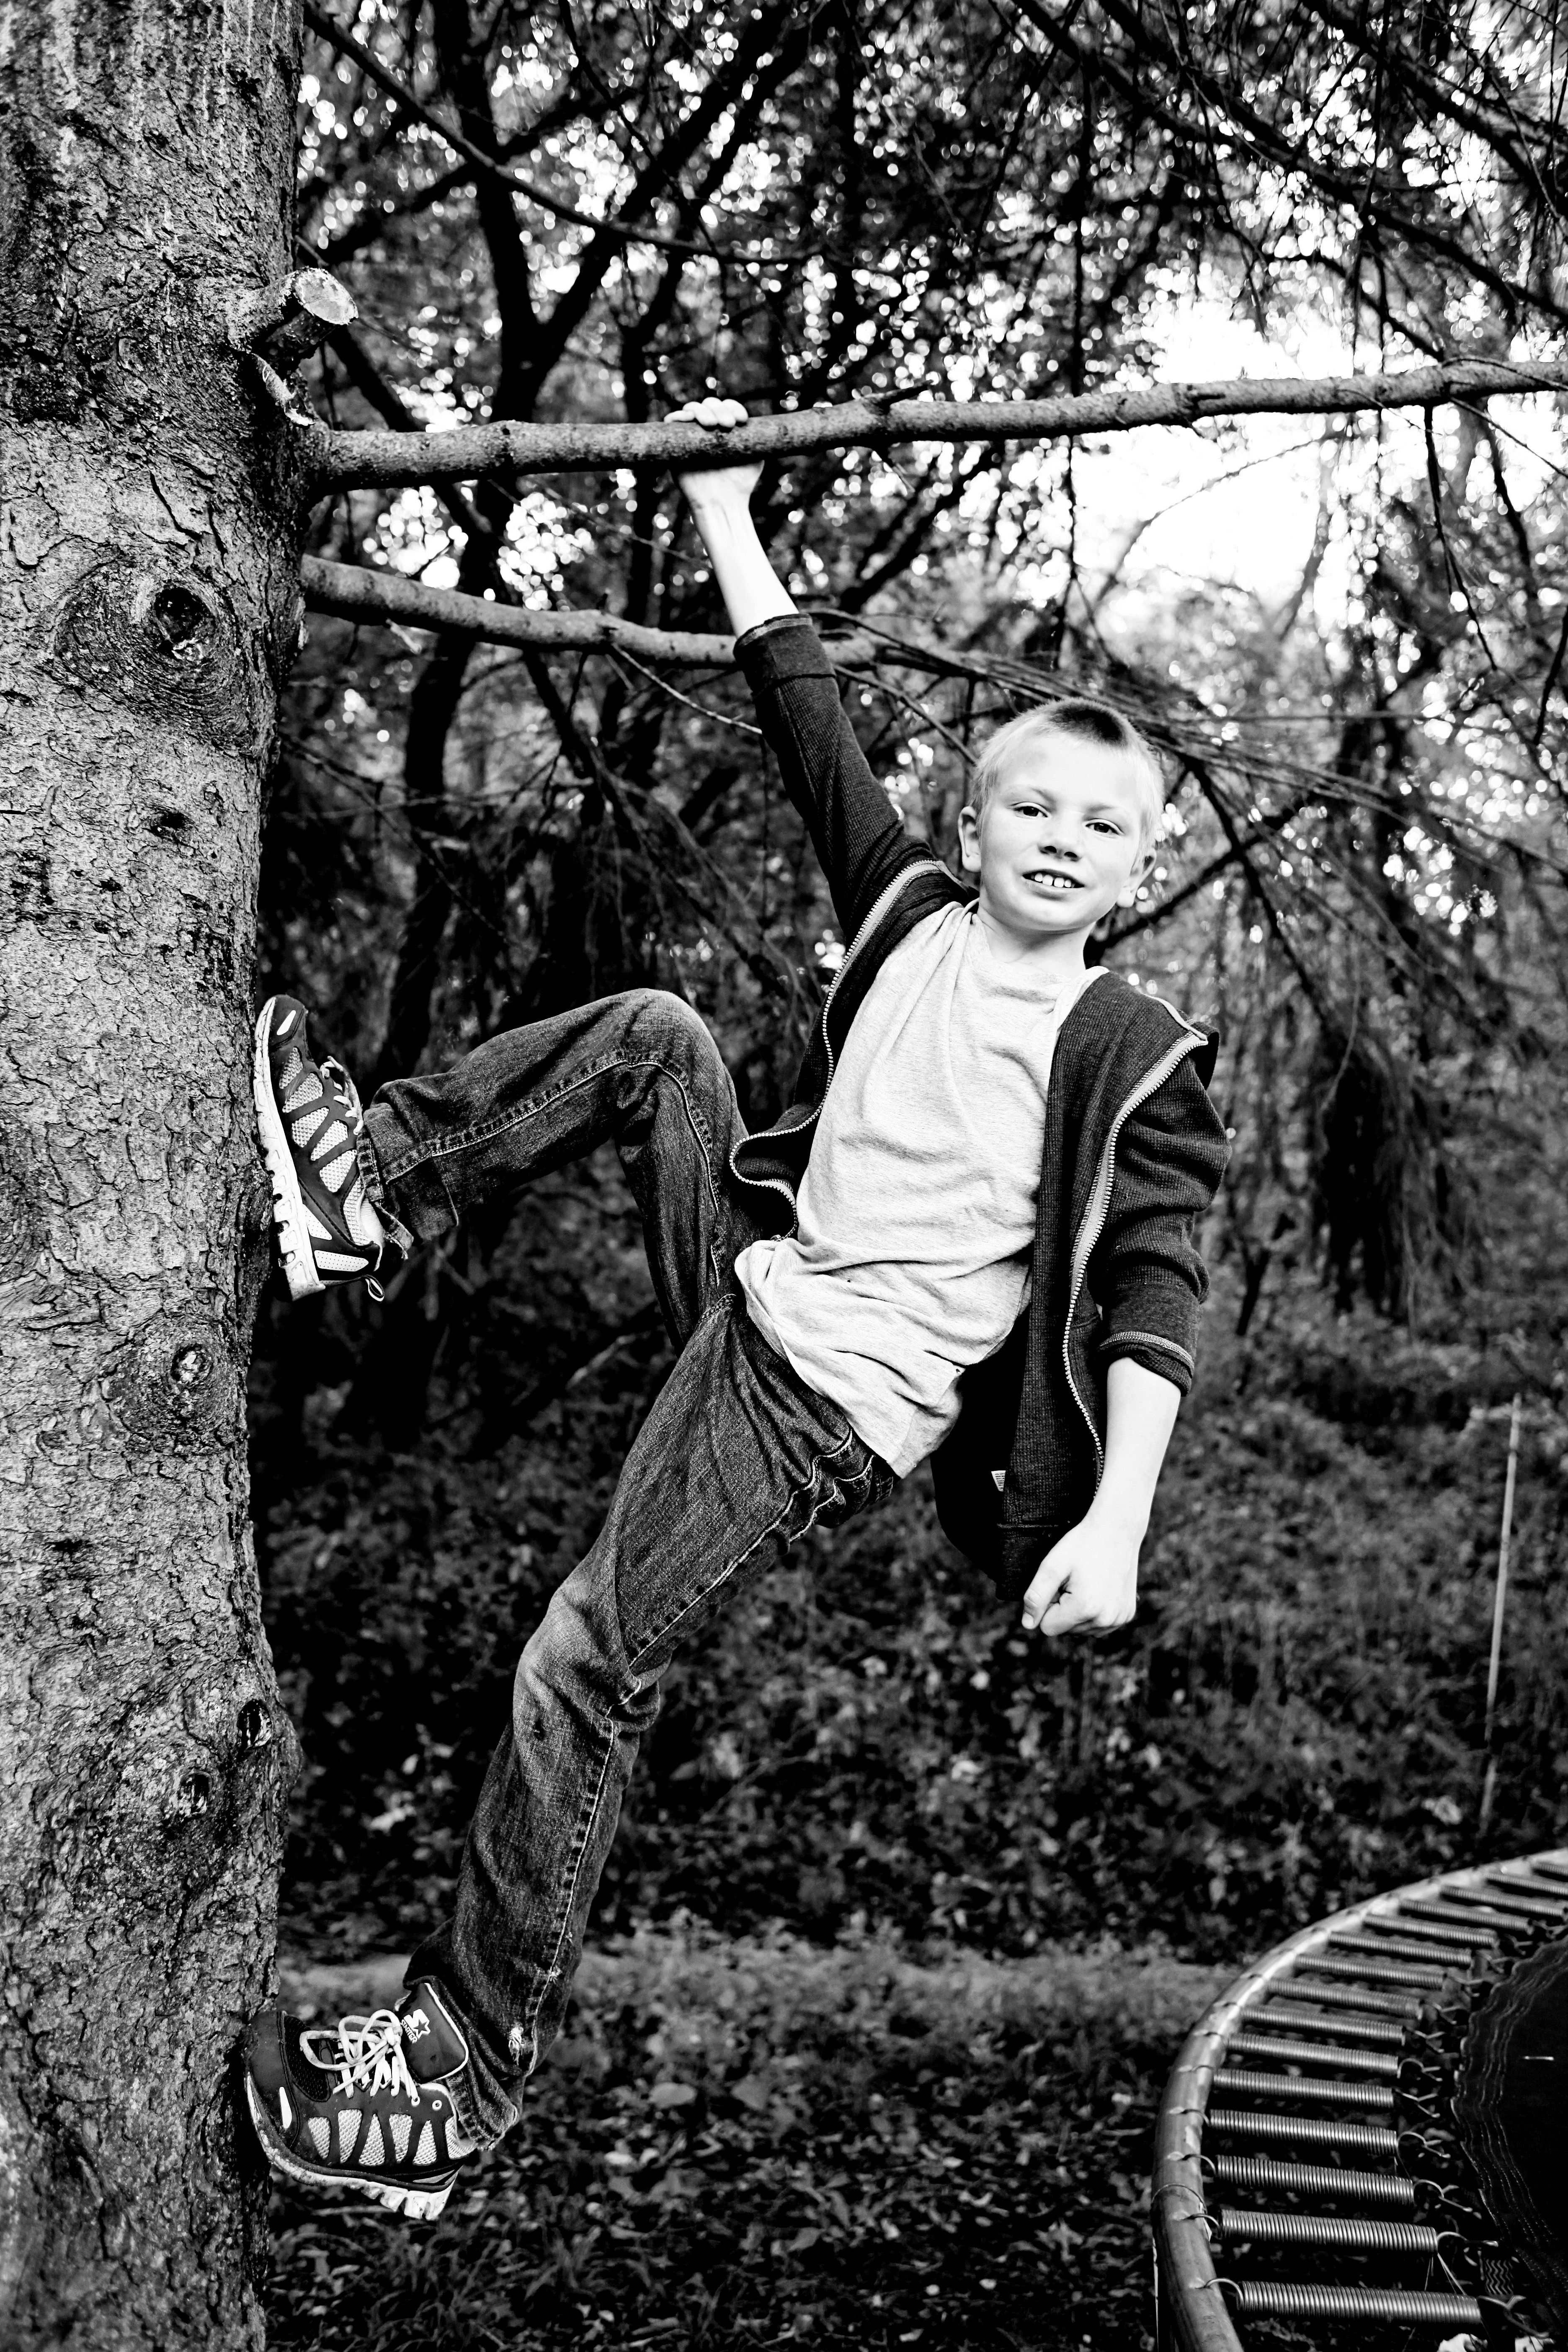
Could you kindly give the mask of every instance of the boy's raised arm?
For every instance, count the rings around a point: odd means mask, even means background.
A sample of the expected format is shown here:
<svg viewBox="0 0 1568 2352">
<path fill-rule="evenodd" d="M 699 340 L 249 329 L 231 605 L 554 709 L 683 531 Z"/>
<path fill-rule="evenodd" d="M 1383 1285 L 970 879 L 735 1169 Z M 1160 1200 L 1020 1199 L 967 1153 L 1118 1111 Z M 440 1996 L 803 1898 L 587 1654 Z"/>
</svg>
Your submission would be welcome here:
<svg viewBox="0 0 1568 2352">
<path fill-rule="evenodd" d="M 873 776 L 842 709 L 837 679 L 815 630 L 774 572 L 752 520 L 749 501 L 761 468 L 752 465 L 696 470 L 679 477 L 742 646 L 741 660 L 756 699 L 759 719 L 791 799 L 805 817 L 847 945 L 879 893 L 902 866 L 931 854 L 904 833 L 885 790 Z M 745 419 L 741 403 L 710 398 L 677 412 L 671 421 L 695 422 L 718 434 Z"/>
<path fill-rule="evenodd" d="M 750 512 L 750 499 L 762 470 L 760 465 L 718 467 L 677 477 L 708 553 L 733 629 L 739 638 L 769 620 L 796 616 L 798 608 L 774 571 L 758 536 Z M 746 412 L 740 403 L 711 398 L 676 412 L 668 422 L 696 422 L 717 433 L 745 420 Z"/>
</svg>

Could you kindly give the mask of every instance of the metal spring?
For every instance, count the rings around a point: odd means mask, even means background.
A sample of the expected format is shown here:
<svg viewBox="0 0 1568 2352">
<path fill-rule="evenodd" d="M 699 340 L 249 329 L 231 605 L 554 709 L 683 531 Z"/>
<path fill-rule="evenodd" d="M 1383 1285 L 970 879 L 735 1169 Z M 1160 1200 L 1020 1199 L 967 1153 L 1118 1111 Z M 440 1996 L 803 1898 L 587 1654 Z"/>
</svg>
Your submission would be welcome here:
<svg viewBox="0 0 1568 2352">
<path fill-rule="evenodd" d="M 1462 1908 L 1453 1896 L 1448 1895 L 1409 1903 L 1407 1915 L 1434 1922 L 1452 1934 L 1458 1929 L 1486 1931 L 1493 1937 L 1520 1934 L 1521 1920 L 1501 1905 L 1494 1905 L 1483 1897 L 1472 1896 Z"/>
<path fill-rule="evenodd" d="M 1363 1953 L 1377 1958 L 1386 1956 L 1414 1961 L 1427 1968 L 1460 1969 L 1469 1958 L 1468 1948 L 1447 1947 L 1436 1937 L 1430 1939 L 1381 1935 L 1362 1931 L 1332 1936 L 1328 1943 L 1331 1953 Z"/>
<path fill-rule="evenodd" d="M 1415 1993 L 1371 1990 L 1352 1984 L 1300 1982 L 1299 1969 L 1295 1974 L 1277 1979 L 1281 1998 L 1301 1997 L 1326 2007 L 1369 2013 L 1391 2020 L 1408 2020 L 1419 2013 L 1420 1997 Z M 1300 1968 L 1310 1966 L 1304 1961 Z"/>
<path fill-rule="evenodd" d="M 1438 2231 L 1426 2226 L 1367 2217 L 1332 2218 L 1292 2211 L 1258 2210 L 1224 2207 L 1215 2217 L 1222 2235 L 1229 2242 L 1247 2241 L 1259 2244 L 1310 2246 L 1431 2256 L 1438 2250 Z"/>
<path fill-rule="evenodd" d="M 1339 1958 L 1331 1955 L 1314 1956 L 1303 1963 L 1299 1973 L 1343 1977 L 1373 1984 L 1384 1983 L 1435 1990 L 1448 1981 L 1450 1972 L 1436 1968 L 1412 1968 L 1382 1963 L 1373 1959 L 1349 1957 Z"/>
<path fill-rule="evenodd" d="M 1407 2212 L 1415 2210 L 1415 2183 L 1402 2174 L 1372 2172 L 1328 2166 L 1296 2164 L 1269 2158 L 1219 2154 L 1208 2159 L 1215 2179 L 1220 2186 L 1258 2193 L 1276 2191 L 1347 2202 L 1390 2205 Z"/>
<path fill-rule="evenodd" d="M 1386 2052 L 1333 2046 L 1261 2032 L 1244 2031 L 1234 2033 L 1226 2046 L 1226 2056 L 1236 2053 L 1250 2057 L 1276 2058 L 1289 2063 L 1318 2067 L 1339 2067 L 1394 2079 L 1398 2072 L 1399 2058 Z"/>
<path fill-rule="evenodd" d="M 1363 2018 L 1355 2015 L 1336 2015 L 1316 2008 L 1298 2007 L 1284 2001 L 1270 2000 L 1255 2012 L 1260 2024 L 1272 2031 L 1275 2027 L 1319 2031 L 1328 2038 L 1381 2047 L 1385 2050 L 1397 2051 L 1405 2040 L 1405 2026 L 1394 2020 Z"/>
<path fill-rule="evenodd" d="M 1204 2130 L 1235 2137 L 1356 2151 L 1397 2158 L 1399 2138 L 1394 2131 L 1375 2126 L 1341 2123 L 1329 2119 L 1211 2108 L 1204 2118 Z"/>
<path fill-rule="evenodd" d="M 1212 2078 L 1215 2092 L 1268 2098 L 1285 2098 L 1302 2104 L 1352 2106 L 1381 2113 L 1393 2113 L 1394 2091 L 1385 2084 L 1321 2080 L 1254 2070 L 1227 2068 Z"/>
<path fill-rule="evenodd" d="M 1435 1941 L 1477 1948 L 1491 1948 L 1498 1942 L 1498 1929 L 1482 1922 L 1472 1923 L 1452 1917 L 1436 1906 L 1415 1904 L 1365 1923 L 1367 1930 L 1381 1937 L 1385 1927 L 1420 1942 Z"/>
<path fill-rule="evenodd" d="M 1471 2299 L 1453 2294 L 1286 2282 L 1264 2284 L 1224 2282 L 1240 2314 L 1302 2318 L 1382 2320 L 1412 2324 L 1441 2324 L 1477 2329 L 1483 2323 L 1479 2305 Z"/>
<path fill-rule="evenodd" d="M 1488 1882 L 1491 1887 L 1506 1890 L 1506 1896 L 1512 1904 L 1539 1916 L 1552 1916 L 1562 1919 L 1568 1891 L 1551 1890 L 1538 1881 L 1533 1883 L 1529 1877 L 1514 1877 L 1502 1874 L 1492 1874 Z M 1500 1895 L 1487 1899 L 1501 1901 L 1506 1898 Z"/>
</svg>

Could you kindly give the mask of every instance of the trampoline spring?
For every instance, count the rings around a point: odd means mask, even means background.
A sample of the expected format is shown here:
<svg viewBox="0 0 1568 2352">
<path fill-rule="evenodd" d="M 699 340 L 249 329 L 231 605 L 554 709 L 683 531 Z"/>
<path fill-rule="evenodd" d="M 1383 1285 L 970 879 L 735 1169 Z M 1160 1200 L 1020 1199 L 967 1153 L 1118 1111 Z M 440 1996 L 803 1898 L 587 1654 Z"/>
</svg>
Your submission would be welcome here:
<svg viewBox="0 0 1568 2352">
<path fill-rule="evenodd" d="M 1385 2052 L 1353 2049 L 1244 2031 L 1234 2033 L 1226 2046 L 1226 2058 L 1237 2052 L 1250 2057 L 1271 2057 L 1293 2063 L 1320 2067 L 1339 2067 L 1384 2076 L 1391 2081 L 1398 2074 L 1399 2058 Z"/>
<path fill-rule="evenodd" d="M 1521 1918 L 1481 1898 L 1473 1898 L 1462 1910 L 1453 1896 L 1446 1895 L 1413 1902 L 1408 1906 L 1408 1915 L 1428 1920 L 1452 1933 L 1461 1930 L 1485 1931 L 1495 1937 L 1521 1933 Z"/>
<path fill-rule="evenodd" d="M 1221 2187 L 1261 2193 L 1271 2191 L 1352 2203 L 1389 2205 L 1407 2212 L 1415 2210 L 1415 2183 L 1402 2174 L 1364 2171 L 1326 2165 L 1299 2164 L 1266 2157 L 1218 2154 L 1208 2159 L 1215 2180 Z"/>
<path fill-rule="evenodd" d="M 1478 1949 L 1492 1948 L 1498 1941 L 1498 1930 L 1483 1924 L 1453 1919 L 1434 1906 L 1413 1905 L 1366 1923 L 1368 1930 L 1382 1937 L 1385 1928 L 1420 1943 L 1435 1942 Z"/>
<path fill-rule="evenodd" d="M 1480 2307 L 1473 2299 L 1454 2294 L 1290 2282 L 1224 2282 L 1226 2291 L 1242 2315 L 1314 2319 L 1378 2320 L 1397 2323 L 1478 2328 L 1483 2324 Z"/>
<path fill-rule="evenodd" d="M 1228 2242 L 1249 2242 L 1259 2244 L 1307 2246 L 1430 2256 L 1438 2250 L 1438 2231 L 1424 2225 L 1364 2217 L 1329 2217 L 1292 2211 L 1259 2210 L 1223 2207 L 1216 2217 L 1221 2236 Z"/>
<path fill-rule="evenodd" d="M 1530 1860 L 1523 1875 L 1546 1881 L 1550 1885 L 1563 1885 L 1568 1889 L 1568 1862 L 1544 1857 L 1536 1857 Z"/>
<path fill-rule="evenodd" d="M 1208 2110 L 1202 2124 L 1205 2138 L 1210 2132 L 1225 2137 L 1310 2147 L 1342 2148 L 1350 2152 L 1398 2158 L 1398 2136 L 1394 2130 L 1372 2125 L 1339 2122 L 1329 2118 L 1295 2116 L 1222 2108 Z"/>
<path fill-rule="evenodd" d="M 1490 1887 L 1506 1891 L 1500 1894 L 1466 1896 L 1468 1900 L 1478 1901 L 1486 1900 L 1522 1910 L 1534 1916 L 1561 1919 L 1568 1904 L 1568 1888 L 1557 1893 L 1550 1892 L 1539 1883 L 1532 1885 L 1529 1879 L 1495 1875 L 1488 1881 Z"/>
<path fill-rule="evenodd" d="M 1393 2113 L 1394 2091 L 1384 2084 L 1323 2080 L 1255 2070 L 1226 2068 L 1213 2077 L 1213 2090 L 1238 2095 L 1288 2099 L 1303 2104 L 1352 2106 L 1382 2113 Z"/>
<path fill-rule="evenodd" d="M 1295 2007 L 1286 2002 L 1271 2000 L 1256 2012 L 1258 2021 L 1268 2028 L 1313 2029 L 1329 2039 L 1375 2045 L 1390 2052 L 1398 2051 L 1405 2038 L 1406 2026 L 1394 2020 L 1363 2018 L 1353 2015 L 1336 2015 L 1317 2008 Z"/>
<path fill-rule="evenodd" d="M 1496 1927 L 1510 1928 L 1510 1933 L 1519 1933 L 1519 1915 L 1531 1917 L 1531 1912 L 1558 1912 L 1561 1906 L 1518 1894 L 1498 1894 L 1499 1878 L 1488 1886 L 1444 1886 L 1440 1893 L 1428 1897 L 1429 1903 L 1440 1903 L 1446 1912 L 1479 1912 Z M 1423 1906 L 1410 1906 L 1416 1911 Z"/>
<path fill-rule="evenodd" d="M 1450 1981 L 1450 1972 L 1435 1967 L 1411 1968 L 1349 1955 L 1336 1958 L 1337 1947 L 1329 1953 L 1303 1961 L 1300 1973 L 1321 1974 L 1362 1980 L 1369 1985 L 1388 1984 L 1435 1990 Z"/>
<path fill-rule="evenodd" d="M 1331 1937 L 1328 1949 L 1334 1953 L 1364 1953 L 1376 1958 L 1387 1955 L 1434 1968 L 1459 1968 L 1466 1963 L 1469 1956 L 1467 1948 L 1447 1949 L 1436 1939 L 1419 1939 L 1410 1937 L 1384 1936 L 1363 1930 Z"/>
<path fill-rule="evenodd" d="M 1395 2021 L 1414 2020 L 1421 2007 L 1420 1997 L 1415 1993 L 1371 1990 L 1339 1982 L 1301 1984 L 1295 1975 L 1279 1979 L 1281 1998 L 1300 1998 L 1326 2007 L 1343 2008 Z"/>
</svg>

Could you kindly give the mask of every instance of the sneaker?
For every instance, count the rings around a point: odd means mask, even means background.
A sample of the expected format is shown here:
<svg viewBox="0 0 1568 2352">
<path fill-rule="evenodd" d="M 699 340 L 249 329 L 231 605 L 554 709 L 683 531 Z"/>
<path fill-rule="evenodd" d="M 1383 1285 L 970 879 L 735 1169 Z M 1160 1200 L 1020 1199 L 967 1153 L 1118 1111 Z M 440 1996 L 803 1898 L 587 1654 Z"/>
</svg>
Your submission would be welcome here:
<svg viewBox="0 0 1568 2352">
<path fill-rule="evenodd" d="M 433 2219 L 442 2211 L 462 2160 L 477 2152 L 477 2145 L 458 2126 L 453 2084 L 468 2061 L 467 2037 L 435 1984 L 422 1980 L 405 1993 L 396 2009 L 343 2018 L 335 2028 L 305 2029 L 275 2000 L 263 2008 L 248 2027 L 241 2054 L 247 2103 L 257 2137 L 272 2170 L 298 2183 L 352 2188 L 412 2220 Z"/>
<path fill-rule="evenodd" d="M 365 1190 L 356 1148 L 364 1123 L 357 1093 L 346 1071 L 331 1059 L 318 1065 L 307 1051 L 305 1006 L 288 995 L 275 995 L 264 1005 L 255 1028 L 254 1093 L 261 1144 L 272 1182 L 279 1254 L 290 1294 L 296 1301 L 348 1281 L 365 1280 L 377 1299 L 383 1295 L 374 1278 L 386 1246 L 386 1230 Z"/>
</svg>

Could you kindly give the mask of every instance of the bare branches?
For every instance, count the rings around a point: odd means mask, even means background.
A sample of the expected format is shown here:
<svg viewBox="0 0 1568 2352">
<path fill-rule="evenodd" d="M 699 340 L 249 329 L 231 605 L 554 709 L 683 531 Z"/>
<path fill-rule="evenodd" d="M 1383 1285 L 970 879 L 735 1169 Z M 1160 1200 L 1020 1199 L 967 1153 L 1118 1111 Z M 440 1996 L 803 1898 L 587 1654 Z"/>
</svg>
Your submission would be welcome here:
<svg viewBox="0 0 1568 2352">
<path fill-rule="evenodd" d="M 860 399 L 754 420 L 727 435 L 721 446 L 724 464 L 780 458 L 831 448 L 889 448 L 917 442 L 1045 441 L 1162 425 L 1193 426 L 1205 419 L 1255 415 L 1316 415 L 1384 412 L 1510 394 L 1568 391 L 1568 363 L 1557 361 L 1523 363 L 1489 358 L 1386 373 L 1311 378 L 1246 378 L 1104 388 L 1076 395 L 1003 402 Z M 337 488 L 405 487 L 498 475 L 523 476 L 577 470 L 692 467 L 713 462 L 721 446 L 699 425 L 575 423 L 542 425 L 502 420 L 426 436 L 363 429 L 328 436 L 317 460 L 316 485 L 321 495 Z"/>
<path fill-rule="evenodd" d="M 499 161 L 445 121 L 368 48 L 311 0 L 303 0 L 304 21 L 342 55 L 354 60 L 369 79 L 481 174 L 511 190 L 555 217 L 595 232 L 595 236 L 689 256 L 713 251 L 711 241 L 699 243 L 666 236 L 625 216 L 601 220 L 558 197 L 536 180 Z M 777 267 L 782 257 L 769 252 L 752 257 Z"/>
<path fill-rule="evenodd" d="M 308 609 L 342 618 L 465 635 L 535 653 L 623 652 L 647 664 L 728 667 L 734 657 L 731 637 L 689 632 L 663 632 L 634 625 L 608 613 L 539 611 L 430 587 L 395 572 L 306 556 L 301 567 L 301 584 Z"/>
</svg>

